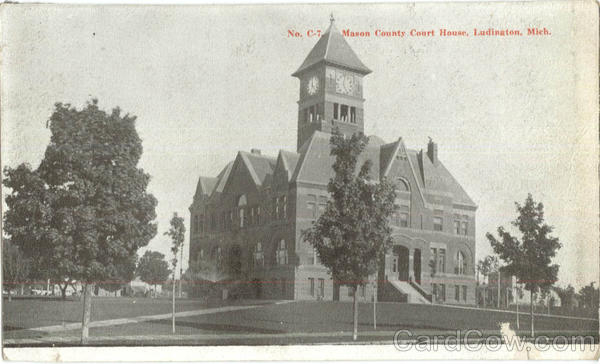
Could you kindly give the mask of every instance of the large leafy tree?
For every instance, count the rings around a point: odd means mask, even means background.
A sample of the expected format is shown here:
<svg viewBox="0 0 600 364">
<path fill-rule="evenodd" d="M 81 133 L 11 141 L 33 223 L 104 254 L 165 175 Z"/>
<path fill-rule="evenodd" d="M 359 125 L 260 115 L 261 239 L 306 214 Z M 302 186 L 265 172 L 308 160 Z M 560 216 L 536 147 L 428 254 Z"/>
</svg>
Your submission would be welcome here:
<svg viewBox="0 0 600 364">
<path fill-rule="evenodd" d="M 578 294 L 580 298 L 581 305 L 586 308 L 595 310 L 598 308 L 599 300 L 599 289 L 594 286 L 595 282 L 591 282 L 589 285 L 585 286 L 580 289 Z"/>
<path fill-rule="evenodd" d="M 357 338 L 358 308 L 356 293 L 358 284 L 364 284 L 370 275 L 376 272 L 377 263 L 383 260 L 386 252 L 392 242 L 389 219 L 393 212 L 395 195 L 394 186 L 383 178 L 377 182 L 370 179 L 371 160 L 366 160 L 361 166 L 357 166 L 359 157 L 369 141 L 363 134 L 355 134 L 349 139 L 335 131 L 330 140 L 331 148 L 331 155 L 335 156 L 333 167 L 335 175 L 328 183 L 328 191 L 331 196 L 324 212 L 309 230 L 304 232 L 304 238 L 314 246 L 321 262 L 327 268 L 332 277 L 342 285 L 349 286 L 353 291 L 354 340 Z"/>
<path fill-rule="evenodd" d="M 14 168 L 5 168 L 4 186 L 11 191 L 6 198 L 8 208 L 4 223 L 5 231 L 10 237 L 35 264 L 37 277 L 51 278 L 57 281 L 78 280 L 84 284 L 84 307 L 82 321 L 82 344 L 87 343 L 91 310 L 91 294 L 94 283 L 119 279 L 140 247 L 145 246 L 156 235 L 155 213 L 156 199 L 145 191 L 151 177 L 137 166 L 142 153 L 142 144 L 135 128 L 136 117 L 122 114 L 118 107 L 107 113 L 99 108 L 95 99 L 79 110 L 68 104 L 57 103 L 48 124 L 52 136 L 39 167 L 33 171 L 26 163 Z"/>
<path fill-rule="evenodd" d="M 162 283 L 166 281 L 171 273 L 168 262 L 165 259 L 165 255 L 156 251 L 146 251 L 139 261 L 136 272 L 140 277 L 141 280 L 153 286 L 154 288 L 154 292 L 156 292 L 156 286 L 159 282 Z"/>
<path fill-rule="evenodd" d="M 175 279 L 176 270 L 178 262 L 177 256 L 183 246 L 185 237 L 185 225 L 183 217 L 179 217 L 176 211 L 170 221 L 170 229 L 163 234 L 167 236 L 171 239 L 171 252 L 173 253 L 173 257 L 171 261 L 172 267 L 172 331 L 175 335 Z"/>
<path fill-rule="evenodd" d="M 7 239 L 2 241 L 2 288 L 7 290 L 8 296 L 8 300 L 11 301 L 12 295 L 12 291 L 20 285 L 22 286 L 29 277 L 31 262 L 24 256 L 19 247 L 13 244 Z"/>
<path fill-rule="evenodd" d="M 519 283 L 523 283 L 526 289 L 530 291 L 530 302 L 531 336 L 534 337 L 534 294 L 539 290 L 546 290 L 556 282 L 559 268 L 558 264 L 552 264 L 552 259 L 561 245 L 558 238 L 550 236 L 554 228 L 545 223 L 543 203 L 535 203 L 530 193 L 523 204 L 515 203 L 518 215 L 511 224 L 521 232 L 521 239 L 517 238 L 500 226 L 497 230 L 499 237 L 497 238 L 490 233 L 485 234 L 494 250 L 506 264 L 505 269 L 507 273 L 516 276 Z"/>
</svg>

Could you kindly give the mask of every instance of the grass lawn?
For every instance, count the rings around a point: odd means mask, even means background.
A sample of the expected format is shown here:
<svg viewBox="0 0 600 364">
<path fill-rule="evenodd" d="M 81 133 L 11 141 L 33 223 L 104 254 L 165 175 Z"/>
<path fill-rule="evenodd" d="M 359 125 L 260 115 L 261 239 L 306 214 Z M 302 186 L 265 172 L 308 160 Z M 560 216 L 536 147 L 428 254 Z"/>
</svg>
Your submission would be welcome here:
<svg viewBox="0 0 600 364">
<path fill-rule="evenodd" d="M 171 323 L 169 319 L 94 328 L 90 331 L 92 337 L 105 338 L 112 345 L 149 344 L 153 345 L 168 344 L 172 345 L 275 344 L 330 342 L 343 342 L 351 340 L 352 322 L 351 302 L 290 302 L 278 305 L 270 304 L 243 310 L 177 318 L 177 337 L 171 337 Z M 458 308 L 447 306 L 388 303 L 378 303 L 378 331 L 373 330 L 372 304 L 361 304 L 359 312 L 359 332 L 363 340 L 376 341 L 391 341 L 396 330 L 409 329 L 416 335 L 453 335 L 457 329 L 464 330 L 477 329 L 499 334 L 499 322 L 510 322 L 512 328 L 516 328 L 516 314 L 510 313 Z M 120 299 L 96 299 L 93 309 L 93 320 L 123 317 L 129 317 L 170 312 L 170 301 L 164 300 L 118 298 Z M 56 303 L 24 302 L 23 307 L 4 306 L 5 325 L 13 325 L 4 331 L 5 337 L 19 337 L 23 331 L 13 331 L 19 316 L 15 312 L 25 315 L 29 310 L 31 317 L 25 319 L 26 327 L 36 327 L 60 323 L 55 319 L 43 318 L 44 324 L 36 323 L 34 317 L 56 314 Z M 537 332 L 563 333 L 587 335 L 598 332 L 598 321 L 536 316 L 536 328 Z M 199 301 L 180 300 L 177 311 L 195 310 L 203 307 Z M 77 322 L 81 314 L 81 302 L 70 302 L 69 306 L 73 310 L 67 315 Z M 520 314 L 521 333 L 527 333 L 529 314 Z M 64 337 L 77 337 L 79 331 L 70 331 L 51 334 Z M 109 339 L 115 336 L 128 338 L 114 342 Z M 44 332 L 36 332 L 37 337 L 44 337 Z"/>
</svg>

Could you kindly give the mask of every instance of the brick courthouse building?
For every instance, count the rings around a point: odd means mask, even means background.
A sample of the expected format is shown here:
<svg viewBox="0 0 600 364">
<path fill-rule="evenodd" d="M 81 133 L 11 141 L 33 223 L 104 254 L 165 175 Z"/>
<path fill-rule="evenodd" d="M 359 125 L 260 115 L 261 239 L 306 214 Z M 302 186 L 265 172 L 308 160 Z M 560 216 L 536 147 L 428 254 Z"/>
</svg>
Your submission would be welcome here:
<svg viewBox="0 0 600 364">
<path fill-rule="evenodd" d="M 308 228 L 324 210 L 328 199 L 327 184 L 333 174 L 329 140 L 332 129 L 336 127 L 346 135 L 364 131 L 363 78 L 371 72 L 358 58 L 332 21 L 330 27 L 318 41 L 294 75 L 300 80 L 298 119 L 297 151 L 280 151 L 277 156 L 262 155 L 260 150 L 242 151 L 215 177 L 200 177 L 190 210 L 191 216 L 190 260 L 212 261 L 229 279 L 248 282 L 247 294 L 255 297 L 304 300 L 351 300 L 351 291 L 346 287 L 336 285 L 318 259 L 311 245 L 302 239 L 302 231 Z M 385 177 L 395 182 L 397 189 L 397 210 L 392 219 L 394 244 L 377 274 L 379 300 L 427 303 L 431 301 L 475 305 L 475 204 L 438 158 L 438 146 L 430 140 L 424 151 L 407 149 L 401 137 L 389 144 L 372 135 L 359 163 L 367 159 L 372 161 L 371 177 L 375 180 Z M 358 289 L 359 299 L 371 301 L 374 290 L 373 284 L 366 284 Z"/>
</svg>

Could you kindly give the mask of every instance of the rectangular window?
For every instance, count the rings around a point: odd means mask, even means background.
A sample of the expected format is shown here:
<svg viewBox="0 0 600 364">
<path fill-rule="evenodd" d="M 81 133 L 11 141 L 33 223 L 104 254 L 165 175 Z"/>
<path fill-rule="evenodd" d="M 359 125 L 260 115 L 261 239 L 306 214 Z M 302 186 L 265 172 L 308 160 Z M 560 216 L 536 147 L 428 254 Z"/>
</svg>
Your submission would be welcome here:
<svg viewBox="0 0 600 364">
<path fill-rule="evenodd" d="M 351 107 L 350 110 L 350 122 L 352 123 L 356 123 L 356 109 L 355 107 Z"/>
<path fill-rule="evenodd" d="M 321 298 L 324 297 L 324 279 L 319 279 L 319 295 Z"/>
<path fill-rule="evenodd" d="M 436 270 L 437 266 L 437 249 L 435 248 L 430 248 L 430 267 L 434 270 Z"/>
<path fill-rule="evenodd" d="M 461 234 L 463 235 L 467 235 L 468 227 L 468 223 L 465 221 L 464 220 L 461 224 Z"/>
<path fill-rule="evenodd" d="M 262 243 L 258 242 L 255 247 L 254 254 L 254 264 L 255 268 L 260 268 L 264 267 L 264 253 L 262 247 Z"/>
<path fill-rule="evenodd" d="M 260 218 L 261 210 L 260 206 L 257 206 L 256 219 L 256 224 L 259 225 L 260 225 L 261 221 Z"/>
<path fill-rule="evenodd" d="M 338 118 L 338 111 L 339 105 L 338 103 L 334 103 L 333 106 L 333 117 L 336 121 Z"/>
<path fill-rule="evenodd" d="M 309 278 L 308 277 L 310 286 L 309 291 L 310 296 L 313 296 L 314 298 L 315 292 L 315 283 L 314 278 Z"/>
<path fill-rule="evenodd" d="M 443 229 L 443 219 L 440 217 L 433 217 L 433 225 L 434 231 L 442 231 Z"/>
<path fill-rule="evenodd" d="M 459 235 L 461 234 L 460 227 L 460 221 L 456 220 L 454 222 L 454 229 L 456 234 Z"/>
<path fill-rule="evenodd" d="M 286 197 L 285 195 L 281 197 L 282 205 L 282 217 L 283 219 L 287 219 L 287 195 Z"/>
<path fill-rule="evenodd" d="M 398 257 L 394 256 L 392 259 L 392 272 L 394 273 L 398 272 Z"/>
<path fill-rule="evenodd" d="M 409 216 L 408 213 L 404 212 L 401 212 L 399 215 L 400 221 L 399 225 L 401 226 L 399 227 L 408 227 L 409 223 L 408 225 Z"/>
<path fill-rule="evenodd" d="M 278 247 L 277 254 L 277 264 L 279 265 L 283 265 L 288 264 L 288 257 L 285 240 L 281 240 Z"/>
<path fill-rule="evenodd" d="M 310 194 L 306 197 L 308 197 L 307 205 L 307 209 L 308 209 L 310 214 L 309 216 L 313 218 L 316 218 L 317 216 L 317 196 L 315 195 L 310 195 Z"/>
<path fill-rule="evenodd" d="M 309 121 L 311 122 L 316 120 L 315 113 L 315 109 L 314 105 L 312 106 L 310 106 L 309 117 Z"/>
<path fill-rule="evenodd" d="M 432 297 L 433 295 L 434 299 L 437 299 L 438 295 L 438 291 L 437 287 L 438 288 L 436 283 L 432 283 Z"/>
<path fill-rule="evenodd" d="M 439 296 L 441 301 L 444 302 L 445 302 L 446 298 L 446 295 L 445 284 L 440 284 L 440 292 Z"/>
<path fill-rule="evenodd" d="M 462 287 L 462 295 L 463 301 L 467 302 L 467 287 L 468 286 L 464 285 Z"/>
<path fill-rule="evenodd" d="M 455 300 L 458 301 L 460 300 L 460 287 L 459 285 L 455 285 Z"/>
<path fill-rule="evenodd" d="M 440 248 L 438 252 L 438 272 L 441 273 L 445 272 L 445 261 L 446 253 L 445 249 L 441 248 Z"/>
<path fill-rule="evenodd" d="M 348 122 L 349 114 L 349 109 L 348 105 L 346 105 L 342 104 L 340 108 L 340 120 L 344 122 Z"/>
<path fill-rule="evenodd" d="M 239 211 L 239 227 L 242 228 L 244 227 L 245 218 L 244 214 L 245 214 L 244 208 L 240 208 Z"/>
</svg>

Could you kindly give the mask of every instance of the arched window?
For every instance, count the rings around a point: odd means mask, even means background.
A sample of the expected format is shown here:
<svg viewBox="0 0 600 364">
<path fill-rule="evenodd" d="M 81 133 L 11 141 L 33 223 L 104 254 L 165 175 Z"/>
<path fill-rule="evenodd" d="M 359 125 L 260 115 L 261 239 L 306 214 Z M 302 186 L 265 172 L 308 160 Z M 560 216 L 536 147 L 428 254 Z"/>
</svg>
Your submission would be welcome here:
<svg viewBox="0 0 600 364">
<path fill-rule="evenodd" d="M 410 188 L 408 183 L 404 180 L 399 178 L 397 186 L 397 190 L 400 192 L 410 192 Z"/>
<path fill-rule="evenodd" d="M 458 250 L 456 257 L 456 262 L 455 273 L 458 274 L 463 275 L 467 273 L 467 261 L 463 252 L 459 251 Z"/>
</svg>

